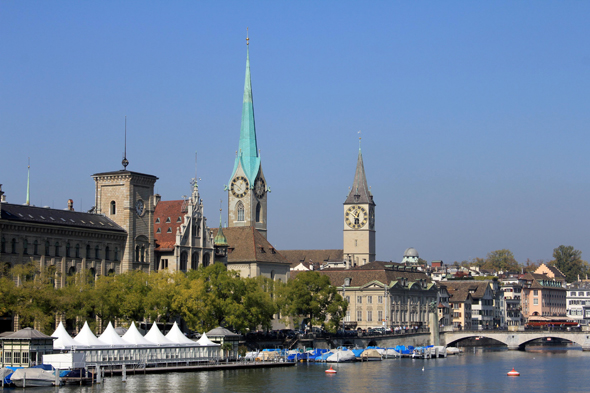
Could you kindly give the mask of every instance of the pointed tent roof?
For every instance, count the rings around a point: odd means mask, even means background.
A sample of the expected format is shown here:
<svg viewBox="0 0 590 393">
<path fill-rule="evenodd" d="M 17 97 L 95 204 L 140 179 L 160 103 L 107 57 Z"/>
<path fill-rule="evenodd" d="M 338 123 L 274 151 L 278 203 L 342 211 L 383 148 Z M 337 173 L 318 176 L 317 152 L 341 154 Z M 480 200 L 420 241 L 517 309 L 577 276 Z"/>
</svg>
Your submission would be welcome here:
<svg viewBox="0 0 590 393">
<path fill-rule="evenodd" d="M 206 333 L 203 333 L 201 337 L 197 342 L 198 345 L 203 346 L 220 346 L 220 344 L 215 343 L 210 340 L 208 338 Z"/>
<path fill-rule="evenodd" d="M 174 343 L 184 345 L 197 345 L 195 341 L 191 340 L 184 335 L 180 330 L 176 322 L 174 322 L 173 326 L 169 332 L 167 333 L 165 337 Z"/>
<path fill-rule="evenodd" d="M 77 336 L 73 339 L 80 345 L 94 347 L 102 347 L 107 346 L 95 336 L 90 329 L 87 322 L 85 322 L 84 326 Z"/>
<path fill-rule="evenodd" d="M 372 195 L 369 189 L 366 178 L 365 173 L 361 149 L 359 145 L 359 149 L 357 163 L 353 185 L 345 202 L 345 204 L 362 203 L 374 204 Z"/>
<path fill-rule="evenodd" d="M 242 116 L 240 133 L 239 148 L 230 180 L 234 177 L 239 165 L 241 165 L 244 172 L 252 185 L 259 171 L 260 165 L 260 157 L 258 152 L 255 126 L 252 89 L 250 72 L 249 49 L 247 49 L 247 56 L 245 80 L 243 100 Z"/>
<path fill-rule="evenodd" d="M 121 338 L 126 342 L 130 344 L 141 345 L 153 345 L 153 343 L 144 338 L 138 330 L 133 321 L 126 333 Z"/>
<path fill-rule="evenodd" d="M 157 326 L 158 325 L 154 322 L 151 329 L 150 330 L 144 337 L 145 339 L 149 341 L 153 344 L 160 345 L 174 345 L 174 343 L 163 335 Z"/>
<path fill-rule="evenodd" d="M 102 335 L 98 339 L 106 345 L 113 346 L 129 346 L 129 343 L 120 337 L 116 332 L 110 321 L 108 325 Z"/>
<path fill-rule="evenodd" d="M 53 349 L 70 349 L 73 347 L 80 347 L 80 345 L 69 335 L 61 321 L 58 326 L 54 332 L 53 332 L 52 336 L 57 338 L 53 343 Z"/>
</svg>

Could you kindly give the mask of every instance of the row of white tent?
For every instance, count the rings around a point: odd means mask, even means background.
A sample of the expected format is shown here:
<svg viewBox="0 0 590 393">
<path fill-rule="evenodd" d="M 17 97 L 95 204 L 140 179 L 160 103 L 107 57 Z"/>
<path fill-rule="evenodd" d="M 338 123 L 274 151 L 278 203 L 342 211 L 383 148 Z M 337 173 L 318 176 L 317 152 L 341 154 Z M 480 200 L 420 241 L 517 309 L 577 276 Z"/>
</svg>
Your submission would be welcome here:
<svg viewBox="0 0 590 393">
<path fill-rule="evenodd" d="M 193 341 L 187 338 L 180 330 L 175 321 L 170 331 L 165 335 L 162 334 L 155 321 L 148 333 L 144 336 L 140 333 L 133 322 L 127 331 L 123 336 L 119 336 L 110 322 L 104 332 L 98 337 L 95 336 L 86 322 L 78 335 L 74 339 L 70 336 L 61 322 L 51 336 L 56 338 L 53 343 L 54 350 L 77 350 L 107 348 L 116 349 L 146 347 L 219 347 L 220 345 L 209 340 L 205 332 L 198 341 Z"/>
</svg>

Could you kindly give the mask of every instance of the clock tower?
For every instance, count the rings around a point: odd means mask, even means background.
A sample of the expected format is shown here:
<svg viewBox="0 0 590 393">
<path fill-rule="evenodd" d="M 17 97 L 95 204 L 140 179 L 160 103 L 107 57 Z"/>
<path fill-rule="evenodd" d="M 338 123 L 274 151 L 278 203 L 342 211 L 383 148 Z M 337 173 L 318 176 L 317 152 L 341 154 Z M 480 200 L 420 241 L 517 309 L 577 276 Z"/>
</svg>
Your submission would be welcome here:
<svg viewBox="0 0 590 393">
<path fill-rule="evenodd" d="M 372 194 L 368 187 L 366 178 L 364 168 L 361 150 L 359 145 L 358 160 L 353 185 L 344 204 L 343 254 L 348 267 L 359 266 L 375 261 L 375 205 Z"/>
<path fill-rule="evenodd" d="M 256 228 L 265 238 L 267 234 L 267 198 L 269 190 L 261 166 L 260 154 L 257 147 L 250 69 L 248 38 L 247 41 L 247 54 L 246 69 L 239 146 L 236 156 L 233 170 L 228 184 L 225 188 L 228 192 L 228 227 L 250 226 Z"/>
</svg>

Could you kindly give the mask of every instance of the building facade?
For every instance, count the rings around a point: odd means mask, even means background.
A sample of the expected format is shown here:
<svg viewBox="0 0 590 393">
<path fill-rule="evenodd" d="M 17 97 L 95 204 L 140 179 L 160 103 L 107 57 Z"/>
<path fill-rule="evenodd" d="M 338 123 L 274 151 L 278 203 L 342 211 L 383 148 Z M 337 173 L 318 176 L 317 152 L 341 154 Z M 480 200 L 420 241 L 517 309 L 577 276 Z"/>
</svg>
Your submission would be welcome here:
<svg viewBox="0 0 590 393">
<path fill-rule="evenodd" d="M 531 273 L 527 273 L 519 277 L 519 281 L 522 286 L 522 312 L 525 323 L 532 316 L 555 317 L 566 317 L 566 289 L 564 288 L 565 282 L 559 279 L 551 278 L 544 274 Z"/>
</svg>

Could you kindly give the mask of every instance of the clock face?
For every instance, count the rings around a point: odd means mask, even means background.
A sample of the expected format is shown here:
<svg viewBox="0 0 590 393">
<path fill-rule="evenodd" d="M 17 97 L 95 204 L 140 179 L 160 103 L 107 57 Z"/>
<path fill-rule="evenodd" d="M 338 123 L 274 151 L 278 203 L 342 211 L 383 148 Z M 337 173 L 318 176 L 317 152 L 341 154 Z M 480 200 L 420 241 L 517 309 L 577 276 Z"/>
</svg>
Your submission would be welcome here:
<svg viewBox="0 0 590 393">
<path fill-rule="evenodd" d="M 254 190 L 256 195 L 258 199 L 260 199 L 264 197 L 266 191 L 266 187 L 265 182 L 262 178 L 258 178 L 255 183 Z"/>
<path fill-rule="evenodd" d="M 135 206 L 136 212 L 136 214 L 140 216 L 143 215 L 144 211 L 144 203 L 142 200 L 138 200 L 136 203 L 136 208 Z"/>
<path fill-rule="evenodd" d="M 369 225 L 371 229 L 373 229 L 375 225 L 375 213 L 373 208 L 372 207 L 369 211 Z"/>
<path fill-rule="evenodd" d="M 248 193 L 249 185 L 248 181 L 245 177 L 241 176 L 237 176 L 232 180 L 231 184 L 230 189 L 233 195 L 238 198 L 242 198 Z"/>
<path fill-rule="evenodd" d="M 345 221 L 348 226 L 355 229 L 361 228 L 365 226 L 368 219 L 368 215 L 366 210 L 363 206 L 353 205 L 346 210 L 345 215 Z"/>
</svg>

